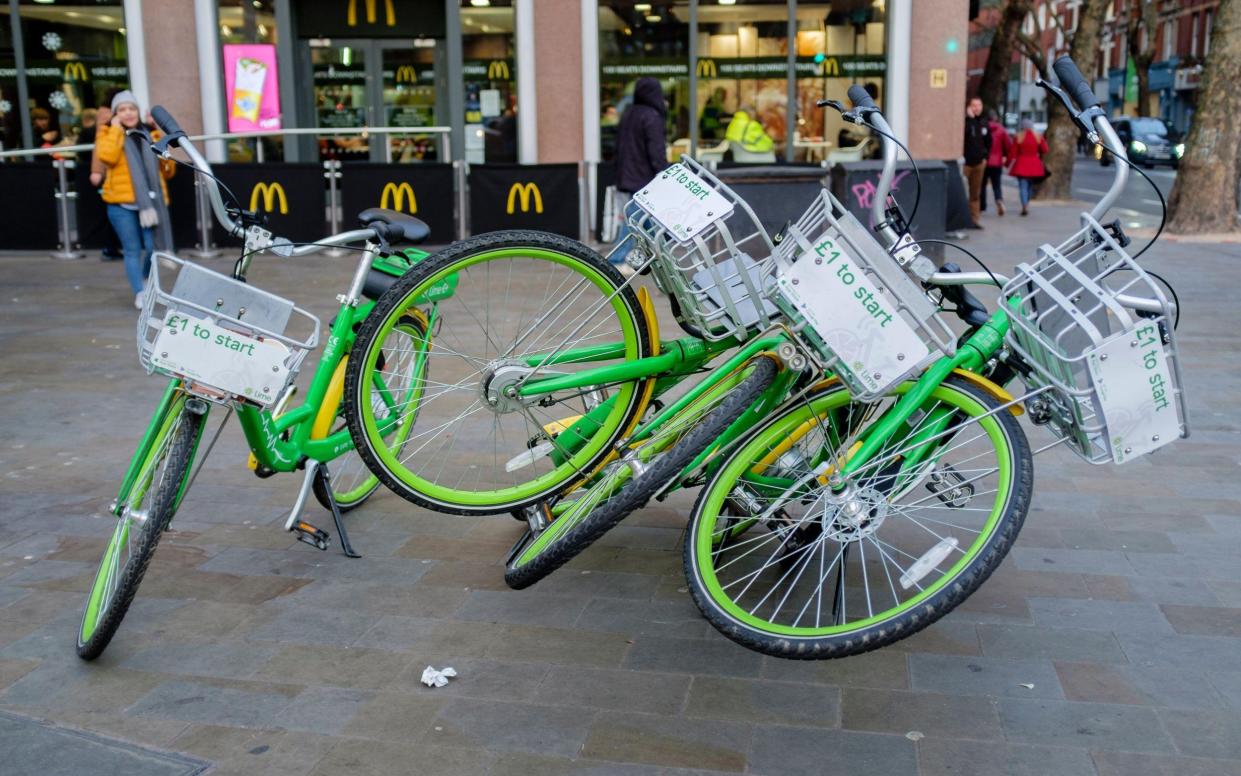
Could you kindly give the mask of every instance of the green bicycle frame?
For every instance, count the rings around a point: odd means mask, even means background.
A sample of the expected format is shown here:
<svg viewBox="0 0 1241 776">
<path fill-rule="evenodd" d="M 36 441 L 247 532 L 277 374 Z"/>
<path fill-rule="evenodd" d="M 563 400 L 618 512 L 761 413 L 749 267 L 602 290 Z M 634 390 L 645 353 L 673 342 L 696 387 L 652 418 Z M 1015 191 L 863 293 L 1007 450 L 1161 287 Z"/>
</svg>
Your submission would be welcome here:
<svg viewBox="0 0 1241 776">
<path fill-rule="evenodd" d="M 238 419 L 250 449 L 259 465 L 276 472 L 290 472 L 299 468 L 307 458 L 325 463 L 353 449 L 354 445 L 347 429 L 342 429 L 321 439 L 310 439 L 315 419 L 319 414 L 333 376 L 339 364 L 351 350 L 355 340 L 354 327 L 369 315 L 376 303 L 363 299 L 357 306 L 342 303 L 333 323 L 304 400 L 300 405 L 277 417 L 268 410 L 246 405 L 236 406 Z M 134 488 L 137 475 L 156 452 L 154 442 L 164 436 L 186 395 L 181 389 L 182 380 L 172 377 L 165 388 L 157 408 L 129 465 L 112 510 L 118 516 L 122 514 Z M 389 274 L 398 275 L 429 254 L 411 249 L 406 251 L 404 261 L 377 259 L 372 266 Z M 376 374 L 376 387 L 382 400 L 391 408 L 398 402 Z M 427 331 L 435 324 L 436 308 L 431 300 Z M 380 424 L 382 434 L 398 421 L 395 415 Z M 424 350 L 416 355 L 415 369 L 420 369 L 427 355 Z M 435 299 L 451 295 L 455 283 L 449 283 Z"/>
</svg>

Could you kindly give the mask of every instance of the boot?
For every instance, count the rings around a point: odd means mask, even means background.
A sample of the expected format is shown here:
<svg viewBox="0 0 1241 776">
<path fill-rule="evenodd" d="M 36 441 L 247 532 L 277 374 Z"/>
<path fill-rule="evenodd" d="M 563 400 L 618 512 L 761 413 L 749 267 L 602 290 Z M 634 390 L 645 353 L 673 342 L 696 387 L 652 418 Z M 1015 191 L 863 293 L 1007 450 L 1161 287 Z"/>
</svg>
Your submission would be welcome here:
<svg viewBox="0 0 1241 776">
<path fill-rule="evenodd" d="M 1005 206 L 1002 200 L 996 200 L 996 207 L 997 213 L 1000 217 L 1004 216 L 1006 211 Z"/>
</svg>

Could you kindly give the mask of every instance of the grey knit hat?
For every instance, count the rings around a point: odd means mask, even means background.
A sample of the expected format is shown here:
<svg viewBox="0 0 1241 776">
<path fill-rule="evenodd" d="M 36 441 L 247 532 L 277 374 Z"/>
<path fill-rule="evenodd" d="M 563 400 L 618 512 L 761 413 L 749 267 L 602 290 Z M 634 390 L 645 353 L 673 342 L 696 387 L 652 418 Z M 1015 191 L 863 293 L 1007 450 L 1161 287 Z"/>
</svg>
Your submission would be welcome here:
<svg viewBox="0 0 1241 776">
<path fill-rule="evenodd" d="M 114 113 L 120 105 L 127 103 L 135 105 L 135 107 L 139 107 L 138 99 L 132 91 L 128 90 L 122 90 L 115 95 L 111 102 L 111 108 Z"/>
</svg>

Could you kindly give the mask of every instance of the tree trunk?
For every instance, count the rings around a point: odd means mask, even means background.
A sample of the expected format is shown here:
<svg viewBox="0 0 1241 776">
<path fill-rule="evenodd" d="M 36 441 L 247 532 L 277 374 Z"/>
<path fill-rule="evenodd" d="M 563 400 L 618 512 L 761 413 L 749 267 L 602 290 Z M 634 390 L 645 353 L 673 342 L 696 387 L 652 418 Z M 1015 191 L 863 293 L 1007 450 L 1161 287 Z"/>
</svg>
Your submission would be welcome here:
<svg viewBox="0 0 1241 776">
<path fill-rule="evenodd" d="M 1170 198 L 1169 232 L 1185 234 L 1235 231 L 1238 225 L 1237 168 L 1238 145 L 1241 140 L 1241 126 L 1235 119 L 1241 112 L 1241 91 L 1235 87 L 1241 80 L 1241 0 L 1221 0 L 1216 12 L 1209 53 L 1206 61 L 1192 126 L 1186 141 L 1186 148 Z"/>
<path fill-rule="evenodd" d="M 1007 89 L 1017 35 L 1024 20 L 1031 10 L 1030 0 L 1008 0 L 1004 4 L 999 24 L 996 28 L 982 76 L 978 88 L 978 95 L 982 100 L 985 107 L 994 108 L 1003 120 L 1006 105 Z"/>
<path fill-rule="evenodd" d="M 1079 132 L 1071 117 L 1055 98 L 1049 95 L 1047 99 L 1049 117 L 1047 135 L 1049 151 L 1043 160 L 1051 176 L 1039 187 L 1038 199 L 1068 199 L 1071 195 L 1071 182 Z M 1085 0 L 1079 10 L 1078 28 L 1072 37 L 1069 54 L 1092 84 L 1103 17 L 1112 0 Z"/>
<path fill-rule="evenodd" d="M 1136 115 L 1140 117 L 1150 116 L 1150 101 L 1149 70 L 1151 63 L 1150 59 L 1146 57 L 1135 57 L 1134 60 L 1137 84 L 1137 98 Z"/>
</svg>

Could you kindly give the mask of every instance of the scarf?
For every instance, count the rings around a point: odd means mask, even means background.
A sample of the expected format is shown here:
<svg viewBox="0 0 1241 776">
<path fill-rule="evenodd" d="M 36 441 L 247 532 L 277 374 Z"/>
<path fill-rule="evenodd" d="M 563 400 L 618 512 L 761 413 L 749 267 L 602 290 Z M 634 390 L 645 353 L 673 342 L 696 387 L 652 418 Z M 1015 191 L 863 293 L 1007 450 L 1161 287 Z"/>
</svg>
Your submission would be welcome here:
<svg viewBox="0 0 1241 776">
<path fill-rule="evenodd" d="M 149 131 L 141 126 L 127 132 L 124 149 L 141 226 L 145 228 L 155 227 L 154 246 L 157 251 L 173 251 L 173 244 L 170 217 L 163 195 L 159 162 L 149 146 L 153 141 Z"/>
</svg>

